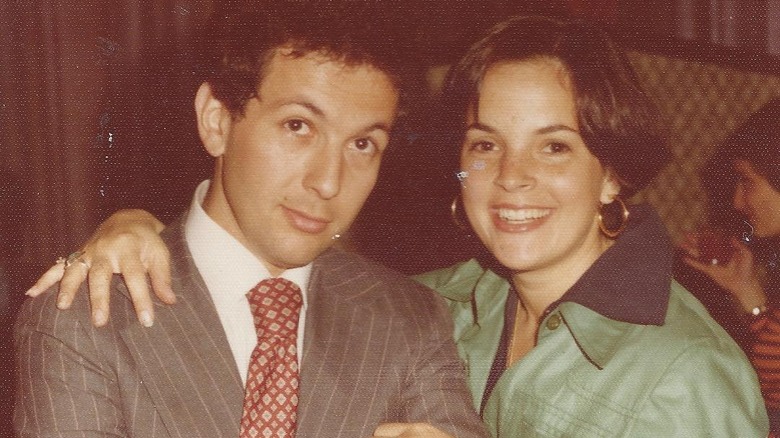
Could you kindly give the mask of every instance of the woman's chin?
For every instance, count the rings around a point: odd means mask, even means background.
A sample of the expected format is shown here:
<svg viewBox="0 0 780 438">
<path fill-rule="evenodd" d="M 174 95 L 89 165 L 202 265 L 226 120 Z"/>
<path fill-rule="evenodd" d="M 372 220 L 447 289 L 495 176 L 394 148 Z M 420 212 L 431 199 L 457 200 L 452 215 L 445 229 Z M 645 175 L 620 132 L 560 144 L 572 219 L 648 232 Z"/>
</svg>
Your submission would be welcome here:
<svg viewBox="0 0 780 438">
<path fill-rule="evenodd" d="M 536 251 L 530 252 L 526 250 L 520 250 L 513 253 L 506 253 L 502 251 L 491 251 L 496 260 L 504 267 L 513 272 L 521 272 L 534 270 L 539 268 L 542 263 L 539 257 L 535 256 L 539 253 Z"/>
</svg>

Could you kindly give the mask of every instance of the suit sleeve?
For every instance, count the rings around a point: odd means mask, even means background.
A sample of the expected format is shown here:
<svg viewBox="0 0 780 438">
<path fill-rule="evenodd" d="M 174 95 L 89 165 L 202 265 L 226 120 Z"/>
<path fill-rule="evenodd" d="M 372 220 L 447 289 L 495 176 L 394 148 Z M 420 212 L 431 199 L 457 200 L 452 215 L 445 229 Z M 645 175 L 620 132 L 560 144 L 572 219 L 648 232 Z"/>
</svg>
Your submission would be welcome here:
<svg viewBox="0 0 780 438">
<path fill-rule="evenodd" d="M 471 403 L 472 397 L 467 387 L 464 367 L 458 356 L 452 336 L 453 325 L 442 299 L 437 296 L 432 296 L 434 310 L 427 318 L 427 324 L 422 328 L 418 351 L 410 369 L 404 391 L 406 414 L 408 422 L 427 422 L 457 437 L 485 437 L 489 436 L 482 422 Z"/>
<path fill-rule="evenodd" d="M 14 337 L 17 362 L 17 387 L 14 426 L 19 437 L 121 437 L 125 436 L 115 375 L 100 353 L 89 318 L 88 304 L 82 299 L 74 303 L 69 311 L 57 311 L 54 300 L 56 294 L 51 291 L 44 296 L 28 300 L 19 315 L 14 331 Z"/>
</svg>

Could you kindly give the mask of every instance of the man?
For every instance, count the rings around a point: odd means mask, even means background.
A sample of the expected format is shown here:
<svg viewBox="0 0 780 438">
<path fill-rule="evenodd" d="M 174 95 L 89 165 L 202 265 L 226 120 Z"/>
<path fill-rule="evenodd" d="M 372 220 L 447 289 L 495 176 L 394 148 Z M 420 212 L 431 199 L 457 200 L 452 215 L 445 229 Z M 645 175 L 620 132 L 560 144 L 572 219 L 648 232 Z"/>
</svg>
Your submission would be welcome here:
<svg viewBox="0 0 780 438">
<path fill-rule="evenodd" d="M 172 289 L 178 305 L 157 307 L 154 326 L 136 324 L 128 289 L 115 277 L 111 315 L 99 316 L 106 326 L 93 328 L 86 293 L 78 294 L 69 312 L 56 311 L 54 291 L 26 303 L 14 330 L 21 377 L 14 422 L 20 436 L 50 436 L 223 437 L 250 436 L 349 437 L 430 435 L 485 436 L 473 408 L 451 337 L 451 321 L 436 295 L 397 274 L 350 254 L 329 247 L 349 227 L 373 187 L 395 117 L 402 77 L 403 50 L 382 29 L 382 19 L 363 3 L 310 2 L 276 1 L 269 5 L 235 4 L 214 13 L 203 40 L 205 78 L 195 97 L 197 127 L 205 149 L 215 158 L 214 177 L 197 188 L 190 211 L 163 232 L 172 258 Z M 271 300 L 278 307 L 260 316 L 254 312 Z M 74 255 L 67 265 L 84 263 Z M 283 307 L 293 301 L 303 302 L 297 306 Z"/>
</svg>

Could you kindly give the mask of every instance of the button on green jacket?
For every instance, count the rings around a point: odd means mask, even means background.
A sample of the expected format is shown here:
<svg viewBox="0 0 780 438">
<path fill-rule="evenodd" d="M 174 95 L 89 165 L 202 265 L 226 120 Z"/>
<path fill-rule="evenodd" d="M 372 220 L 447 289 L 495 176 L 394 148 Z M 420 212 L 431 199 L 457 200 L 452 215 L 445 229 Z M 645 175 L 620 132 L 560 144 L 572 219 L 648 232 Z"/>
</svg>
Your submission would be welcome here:
<svg viewBox="0 0 780 438">
<path fill-rule="evenodd" d="M 502 375 L 485 406 L 483 418 L 494 437 L 767 437 L 768 423 L 756 376 L 741 350 L 692 295 L 671 280 L 665 321 L 660 325 L 628 323 L 608 318 L 580 304 L 564 301 L 554 305 L 540 325 L 536 346 Z M 418 276 L 418 280 L 439 292 L 448 299 L 455 325 L 454 336 L 467 369 L 475 406 L 480 406 L 491 366 L 496 354 L 504 323 L 504 306 L 511 288 L 506 280 L 473 261 Z"/>
</svg>

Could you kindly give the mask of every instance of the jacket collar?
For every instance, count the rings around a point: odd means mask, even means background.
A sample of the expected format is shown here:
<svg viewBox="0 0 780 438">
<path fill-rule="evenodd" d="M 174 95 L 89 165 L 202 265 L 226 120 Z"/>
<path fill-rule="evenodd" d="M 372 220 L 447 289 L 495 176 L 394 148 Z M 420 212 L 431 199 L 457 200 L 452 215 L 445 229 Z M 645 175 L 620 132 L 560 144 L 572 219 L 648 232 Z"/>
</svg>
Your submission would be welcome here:
<svg viewBox="0 0 780 438">
<path fill-rule="evenodd" d="M 655 212 L 647 204 L 631 207 L 629 226 L 610 248 L 598 259 L 559 301 L 550 306 L 548 314 L 560 312 L 567 326 L 585 356 L 598 367 L 603 367 L 619 347 L 623 338 L 638 325 L 663 325 L 669 301 L 673 255 L 671 244 L 665 228 Z M 504 306 L 509 289 L 509 281 L 472 259 L 449 273 L 435 288 L 445 297 L 458 302 L 472 302 L 472 323 L 478 331 L 483 318 L 503 318 L 503 312 L 491 312 L 495 306 Z"/>
<path fill-rule="evenodd" d="M 562 298 L 559 302 L 574 302 L 590 309 L 607 318 L 628 323 L 646 325 L 663 325 L 669 300 L 673 255 L 671 244 L 665 228 L 655 212 L 647 205 L 640 205 L 632 208 L 628 228 L 616 241 L 583 275 Z"/>
</svg>

